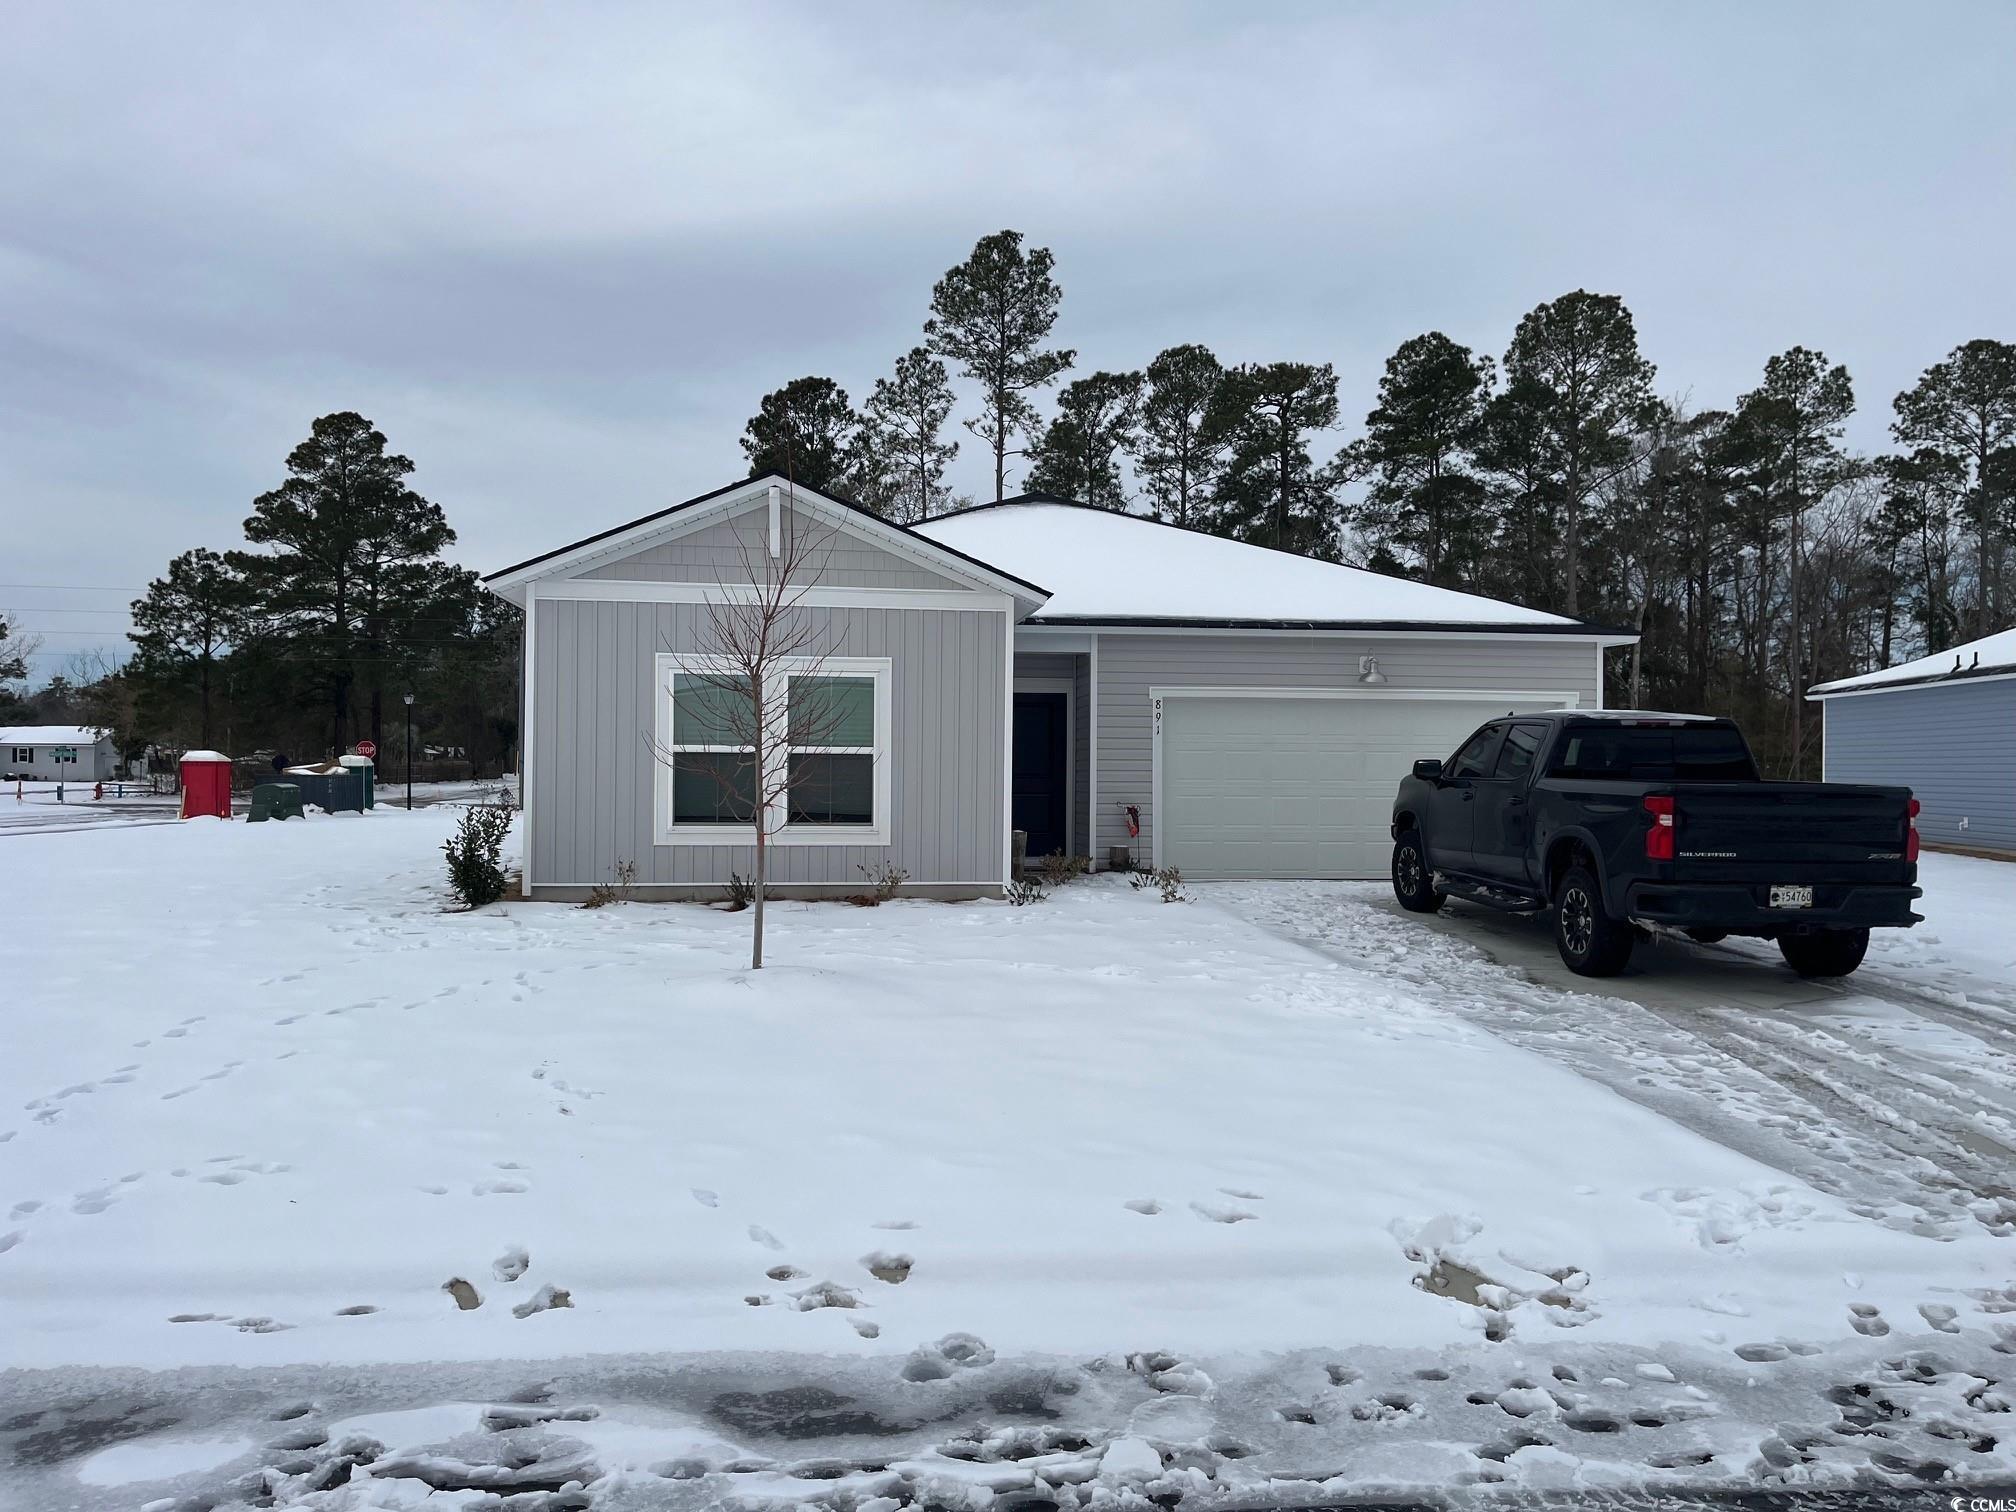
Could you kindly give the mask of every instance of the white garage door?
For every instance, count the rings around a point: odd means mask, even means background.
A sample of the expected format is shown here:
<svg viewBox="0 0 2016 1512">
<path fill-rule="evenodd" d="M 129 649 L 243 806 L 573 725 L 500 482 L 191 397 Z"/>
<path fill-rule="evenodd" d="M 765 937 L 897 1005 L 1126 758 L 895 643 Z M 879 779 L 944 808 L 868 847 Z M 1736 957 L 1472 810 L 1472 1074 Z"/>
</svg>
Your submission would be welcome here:
<svg viewBox="0 0 2016 1512">
<path fill-rule="evenodd" d="M 1557 699 L 1438 699 L 1345 697 L 1167 697 L 1162 698 L 1159 830 L 1160 860 L 1193 878 L 1380 878 L 1389 872 L 1391 809 L 1398 784 L 1417 757 L 1447 758 L 1466 735 L 1490 718 L 1558 706 Z"/>
</svg>

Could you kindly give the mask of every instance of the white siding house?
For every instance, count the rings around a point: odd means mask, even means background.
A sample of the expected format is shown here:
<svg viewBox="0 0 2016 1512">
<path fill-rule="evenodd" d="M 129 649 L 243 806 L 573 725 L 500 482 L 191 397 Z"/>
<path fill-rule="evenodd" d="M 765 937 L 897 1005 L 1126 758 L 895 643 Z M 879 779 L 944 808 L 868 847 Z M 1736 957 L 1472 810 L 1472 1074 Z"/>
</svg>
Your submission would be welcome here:
<svg viewBox="0 0 2016 1512">
<path fill-rule="evenodd" d="M 71 726 L 0 727 L 0 780 L 63 781 L 93 782 L 118 776 L 119 760 L 115 743 L 92 728 Z"/>
<path fill-rule="evenodd" d="M 2016 855 L 2016 628 L 1880 671 L 1818 685 L 1807 696 L 1823 705 L 1824 777 L 1828 781 L 1867 782 L 1909 786 L 1922 806 L 1917 825 L 1925 844 Z"/>
</svg>

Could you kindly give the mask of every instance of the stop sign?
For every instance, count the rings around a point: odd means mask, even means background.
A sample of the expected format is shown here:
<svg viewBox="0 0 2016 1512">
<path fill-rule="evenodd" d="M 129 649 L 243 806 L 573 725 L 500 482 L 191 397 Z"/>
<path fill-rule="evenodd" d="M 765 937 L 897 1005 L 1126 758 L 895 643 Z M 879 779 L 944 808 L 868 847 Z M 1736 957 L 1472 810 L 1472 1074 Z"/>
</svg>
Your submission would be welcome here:
<svg viewBox="0 0 2016 1512">
<path fill-rule="evenodd" d="M 375 742 L 365 739 L 356 743 L 356 753 L 360 756 L 370 759 L 375 759 L 377 748 Z"/>
</svg>

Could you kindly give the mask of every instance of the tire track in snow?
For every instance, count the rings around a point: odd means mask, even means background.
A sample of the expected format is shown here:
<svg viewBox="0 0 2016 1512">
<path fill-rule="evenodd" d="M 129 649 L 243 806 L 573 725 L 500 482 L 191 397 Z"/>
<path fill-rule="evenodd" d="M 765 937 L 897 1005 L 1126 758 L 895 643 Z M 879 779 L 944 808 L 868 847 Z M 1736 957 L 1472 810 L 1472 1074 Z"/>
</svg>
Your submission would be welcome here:
<svg viewBox="0 0 2016 1512">
<path fill-rule="evenodd" d="M 1230 884 L 1202 889 L 1203 897 L 1347 965 L 1429 990 L 1431 1005 L 1565 1066 L 1716 1142 L 1785 1171 L 1899 1228 L 1945 1236 L 1979 1223 L 1997 1233 L 2016 1225 L 2016 1194 L 2003 1173 L 2016 1167 L 2016 1151 L 1965 1117 L 1983 1099 L 1972 1079 L 2000 1085 L 2016 1059 L 2016 1028 L 2005 1027 L 1969 978 L 1956 1003 L 1876 978 L 1872 991 L 1807 982 L 1810 998 L 1768 1009 L 1714 1003 L 1688 1008 L 1668 1002 L 1673 984 L 1653 976 L 1637 998 L 1627 977 L 1608 996 L 1556 988 L 1488 952 L 1489 935 L 1466 939 L 1393 911 L 1369 888 L 1341 884 Z M 1989 1052 L 1948 1067 L 1854 1031 L 1845 1019 L 1860 997 L 1903 1017 L 1870 1022 L 1895 1028 L 1916 1018 L 1968 1036 Z M 1711 953 L 1762 971 L 1776 964 L 1744 948 Z M 1825 1035 L 1815 1032 L 1814 1011 L 1829 1015 Z"/>
</svg>

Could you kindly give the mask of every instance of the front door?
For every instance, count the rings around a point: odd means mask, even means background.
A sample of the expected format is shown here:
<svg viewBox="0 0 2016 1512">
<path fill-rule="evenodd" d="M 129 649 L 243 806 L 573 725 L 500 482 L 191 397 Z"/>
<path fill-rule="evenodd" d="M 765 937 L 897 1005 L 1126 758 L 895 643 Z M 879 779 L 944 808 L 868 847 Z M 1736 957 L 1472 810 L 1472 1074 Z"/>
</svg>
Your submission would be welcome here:
<svg viewBox="0 0 2016 1512">
<path fill-rule="evenodd" d="M 1468 872 L 1473 865 L 1472 836 L 1477 785 L 1490 774 L 1504 726 L 1494 722 L 1475 732 L 1446 763 L 1442 775 L 1429 795 L 1429 819 L 1425 830 L 1430 868 Z"/>
<path fill-rule="evenodd" d="M 1531 824 L 1529 789 L 1535 761 L 1546 732 L 1545 725 L 1516 723 L 1509 726 L 1489 778 L 1477 781 L 1472 823 L 1473 870 L 1481 877 L 1521 885 L 1528 883 Z"/>
<path fill-rule="evenodd" d="M 1067 847 L 1067 755 L 1068 699 L 1063 692 L 1017 691 L 1014 696 L 1012 790 L 1012 827 L 1026 832 L 1029 858 L 1064 853 Z"/>
</svg>

